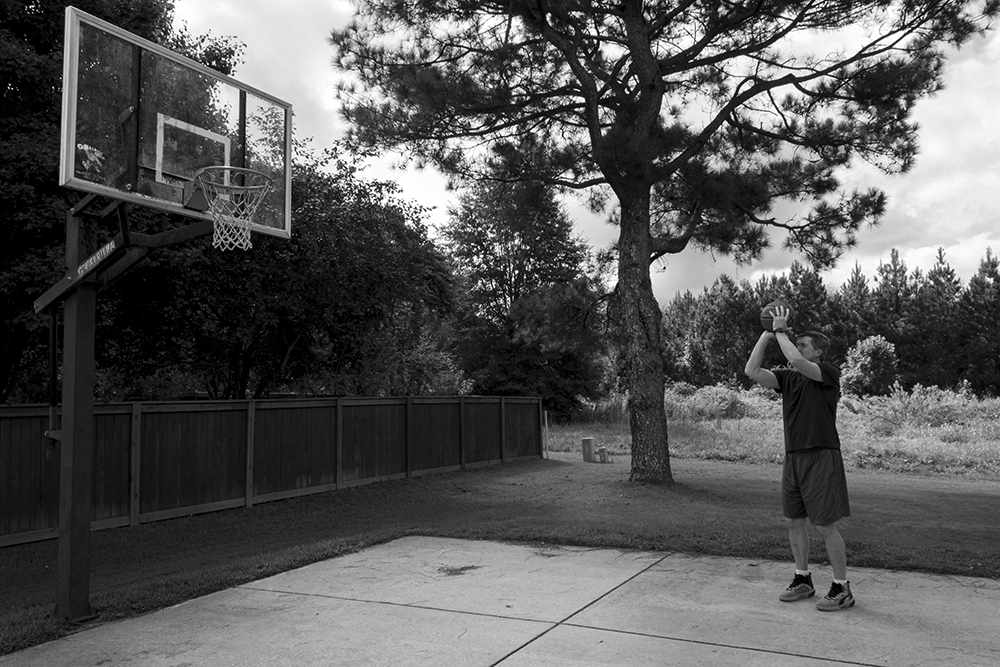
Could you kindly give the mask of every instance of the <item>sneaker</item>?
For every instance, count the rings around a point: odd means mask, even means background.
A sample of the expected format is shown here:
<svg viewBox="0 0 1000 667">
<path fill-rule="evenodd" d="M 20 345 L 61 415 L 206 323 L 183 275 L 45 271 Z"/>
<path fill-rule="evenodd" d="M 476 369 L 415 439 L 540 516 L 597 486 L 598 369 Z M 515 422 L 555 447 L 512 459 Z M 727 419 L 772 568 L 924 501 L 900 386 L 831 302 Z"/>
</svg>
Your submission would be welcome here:
<svg viewBox="0 0 1000 667">
<path fill-rule="evenodd" d="M 810 597 L 814 595 L 815 591 L 810 573 L 806 575 L 796 574 L 793 580 L 786 590 L 780 594 L 779 599 L 785 602 L 791 602 Z"/>
<path fill-rule="evenodd" d="M 828 594 L 816 604 L 817 609 L 821 611 L 835 611 L 847 609 L 851 607 L 855 604 L 855 600 L 851 592 L 849 582 L 842 585 L 837 583 L 833 583 Z"/>
</svg>

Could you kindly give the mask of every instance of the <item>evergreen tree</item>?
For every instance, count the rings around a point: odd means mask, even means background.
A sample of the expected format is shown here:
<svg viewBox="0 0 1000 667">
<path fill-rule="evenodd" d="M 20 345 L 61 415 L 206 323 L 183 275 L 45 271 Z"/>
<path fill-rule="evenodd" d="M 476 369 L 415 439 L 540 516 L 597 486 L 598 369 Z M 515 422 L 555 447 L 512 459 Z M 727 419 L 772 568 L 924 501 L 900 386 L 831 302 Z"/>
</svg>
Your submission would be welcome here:
<svg viewBox="0 0 1000 667">
<path fill-rule="evenodd" d="M 856 263 L 847 281 L 830 298 L 830 312 L 832 343 L 840 350 L 845 351 L 857 342 L 873 332 L 873 296 L 867 280 L 861 269 L 860 264 Z M 838 358 L 840 354 L 832 354 L 833 358 Z"/>
<path fill-rule="evenodd" d="M 794 330 L 801 332 L 805 330 L 817 330 L 829 333 L 830 319 L 829 296 L 819 272 L 814 268 L 807 267 L 795 260 L 791 265 L 788 277 L 790 288 L 789 301 L 795 310 L 795 317 L 792 323 Z"/>
<path fill-rule="evenodd" d="M 876 287 L 872 292 L 873 320 L 872 324 L 875 333 L 883 336 L 895 346 L 896 353 L 901 360 L 900 371 L 910 376 L 915 323 L 913 308 L 916 289 L 916 276 L 909 273 L 907 265 L 901 258 L 897 249 L 893 248 L 890 253 L 890 259 L 888 263 L 881 262 L 877 268 Z"/>
<path fill-rule="evenodd" d="M 702 384 L 705 371 L 700 342 L 697 337 L 693 324 L 700 301 L 689 289 L 682 294 L 678 293 L 664 309 L 663 322 L 663 330 L 665 370 L 668 380 L 681 381 L 697 385 Z"/>
<path fill-rule="evenodd" d="M 901 379 L 907 387 L 914 384 L 933 385 L 943 387 L 954 386 L 958 380 L 960 362 L 959 358 L 960 334 L 958 328 L 960 299 L 963 290 L 961 281 L 946 260 L 943 248 L 939 248 L 934 266 L 925 276 L 921 276 L 917 283 L 912 311 L 916 320 L 912 328 L 914 339 L 907 371 Z"/>
<path fill-rule="evenodd" d="M 700 344 L 707 367 L 707 376 L 694 384 L 702 385 L 742 380 L 742 369 L 756 341 L 760 331 L 759 308 L 751 298 L 748 282 L 740 285 L 724 274 L 716 279 L 710 288 L 706 288 L 701 298 L 694 322 L 696 339 Z"/>
<path fill-rule="evenodd" d="M 962 345 L 959 357 L 962 368 L 962 379 L 968 381 L 975 392 L 996 395 L 1000 393 L 1000 324 L 1000 260 L 989 247 L 975 275 L 970 279 L 968 287 L 961 299 L 959 309 L 961 316 L 956 324 Z"/>
</svg>

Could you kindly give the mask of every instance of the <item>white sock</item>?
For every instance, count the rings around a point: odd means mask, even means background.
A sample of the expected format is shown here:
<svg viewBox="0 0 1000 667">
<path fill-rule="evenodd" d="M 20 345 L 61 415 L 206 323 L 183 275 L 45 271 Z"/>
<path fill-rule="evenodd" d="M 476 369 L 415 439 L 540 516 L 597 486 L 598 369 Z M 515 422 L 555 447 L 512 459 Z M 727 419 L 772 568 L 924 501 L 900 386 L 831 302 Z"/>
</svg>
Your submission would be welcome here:
<svg viewBox="0 0 1000 667">
<path fill-rule="evenodd" d="M 805 570 L 801 570 L 796 568 L 795 573 L 795 574 L 804 576 L 808 576 L 811 572 L 807 569 Z"/>
<path fill-rule="evenodd" d="M 834 583 L 836 583 L 842 585 L 842 586 L 848 583 L 849 583 L 847 579 L 843 580 L 834 579 Z"/>
</svg>

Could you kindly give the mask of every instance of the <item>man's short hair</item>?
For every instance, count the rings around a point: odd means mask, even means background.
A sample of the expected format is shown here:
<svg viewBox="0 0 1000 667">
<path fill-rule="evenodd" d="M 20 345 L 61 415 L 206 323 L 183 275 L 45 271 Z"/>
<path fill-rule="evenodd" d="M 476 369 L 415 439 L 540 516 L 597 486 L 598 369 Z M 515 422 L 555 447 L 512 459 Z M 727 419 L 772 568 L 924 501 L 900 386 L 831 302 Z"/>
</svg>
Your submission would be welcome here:
<svg viewBox="0 0 1000 667">
<path fill-rule="evenodd" d="M 826 358 L 830 348 L 830 339 L 823 333 L 816 331 L 805 331 L 797 336 L 797 338 L 809 337 L 812 341 L 812 346 L 821 351 L 824 359 Z"/>
</svg>

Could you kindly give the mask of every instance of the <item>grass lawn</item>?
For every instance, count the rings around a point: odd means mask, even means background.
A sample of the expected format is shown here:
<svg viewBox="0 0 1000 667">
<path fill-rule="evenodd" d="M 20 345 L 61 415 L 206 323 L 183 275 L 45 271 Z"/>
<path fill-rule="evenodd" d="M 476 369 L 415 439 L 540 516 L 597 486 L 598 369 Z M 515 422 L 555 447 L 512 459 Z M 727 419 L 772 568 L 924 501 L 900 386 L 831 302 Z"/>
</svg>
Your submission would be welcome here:
<svg viewBox="0 0 1000 667">
<path fill-rule="evenodd" d="M 629 483 L 629 456 L 620 448 L 610 464 L 584 463 L 579 452 L 579 430 L 563 429 L 554 431 L 549 444 L 568 451 L 549 453 L 551 458 L 388 482 L 215 513 L 92 533 L 91 603 L 100 618 L 80 627 L 51 618 L 55 602 L 57 549 L 56 540 L 0 549 L 0 655 L 108 621 L 141 614 L 205 594 L 406 535 L 422 535 L 649 550 L 789 561 L 790 556 L 779 504 L 780 466 L 772 461 L 749 463 L 738 455 L 700 455 L 685 444 L 695 437 L 675 435 L 674 485 L 663 487 Z M 843 522 L 850 566 L 912 570 L 1000 579 L 1000 477 L 985 475 L 896 473 L 853 465 L 848 470 L 853 516 Z M 813 540 L 813 563 L 825 562 L 821 545 Z"/>
</svg>

